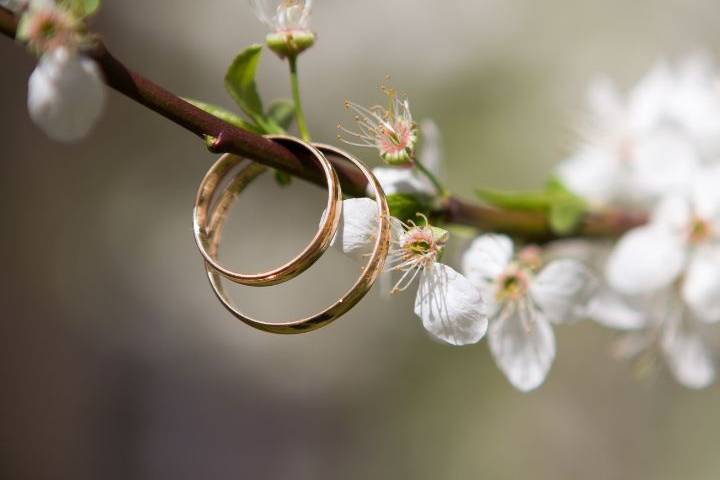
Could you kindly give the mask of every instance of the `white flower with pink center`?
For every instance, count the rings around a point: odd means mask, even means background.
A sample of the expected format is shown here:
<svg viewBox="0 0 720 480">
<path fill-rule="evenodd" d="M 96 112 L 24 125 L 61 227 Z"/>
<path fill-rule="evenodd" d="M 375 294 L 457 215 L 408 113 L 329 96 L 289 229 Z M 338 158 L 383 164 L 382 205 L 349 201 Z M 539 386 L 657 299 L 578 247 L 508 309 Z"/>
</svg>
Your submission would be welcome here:
<svg viewBox="0 0 720 480">
<path fill-rule="evenodd" d="M 79 32 L 82 26 L 81 22 L 67 10 L 58 6 L 53 0 L 32 0 L 27 4 L 27 8 L 22 16 L 18 28 L 17 38 L 28 43 L 26 44 L 37 53 L 41 54 L 60 47 L 75 49 L 80 45 L 82 38 Z"/>
<path fill-rule="evenodd" d="M 386 195 L 403 194 L 408 194 L 431 198 L 441 194 L 429 179 L 415 168 L 381 166 L 373 169 L 373 173 L 381 184 Z M 418 155 L 418 163 L 422 164 L 429 172 L 443 182 L 445 176 L 442 149 L 442 141 L 439 127 L 431 120 L 423 120 L 420 124 L 420 131 L 422 138 L 422 145 Z M 368 187 L 368 193 L 372 195 L 372 189 Z"/>
<path fill-rule="evenodd" d="M 399 273 L 400 277 L 392 288 L 394 292 L 405 290 L 419 277 L 419 284 L 413 312 L 421 319 L 426 330 L 436 338 L 453 345 L 463 345 L 477 343 L 486 333 L 488 324 L 484 303 L 479 290 L 462 275 L 450 267 L 439 262 L 441 256 L 449 237 L 448 232 L 429 225 L 425 220 L 419 225 L 412 223 L 404 224 L 392 217 L 393 235 L 386 271 Z M 377 234 L 377 208 L 375 202 L 367 198 L 347 200 L 343 201 L 343 218 L 335 244 L 346 254 L 356 259 L 362 259 L 371 249 Z"/>
<path fill-rule="evenodd" d="M 536 248 L 521 251 L 515 258 L 512 240 L 504 235 L 483 235 L 474 241 L 463 256 L 463 270 L 468 279 L 483 292 L 483 297 L 487 304 L 490 324 L 488 336 L 491 351 L 499 368 L 506 376 L 512 385 L 522 391 L 530 391 L 540 386 L 544 381 L 554 360 L 556 350 L 555 339 L 551 323 L 562 323 L 571 319 L 576 306 L 587 295 L 591 277 L 590 272 L 578 261 L 566 259 L 552 261 L 537 273 L 540 262 L 539 252 Z"/>
<path fill-rule="evenodd" d="M 346 144 L 377 149 L 382 160 L 388 165 L 401 166 L 412 166 L 415 159 L 415 150 L 418 139 L 418 129 L 413 119 L 407 98 L 398 94 L 395 89 L 382 86 L 381 89 L 388 99 L 386 107 L 376 105 L 368 108 L 349 101 L 345 101 L 345 107 L 354 114 L 354 119 L 358 127 L 358 131 L 352 131 L 342 126 L 337 127 L 350 138 L 341 138 Z"/>
<path fill-rule="evenodd" d="M 702 170 L 693 183 L 692 193 L 688 195 L 670 195 L 662 201 L 655 211 L 650 223 L 627 233 L 618 243 L 609 259 L 606 270 L 608 282 L 618 292 L 628 295 L 639 295 L 648 294 L 677 284 L 681 290 L 683 299 L 692 311 L 699 319 L 712 323 L 720 321 L 720 188 L 720 166 Z"/>
</svg>

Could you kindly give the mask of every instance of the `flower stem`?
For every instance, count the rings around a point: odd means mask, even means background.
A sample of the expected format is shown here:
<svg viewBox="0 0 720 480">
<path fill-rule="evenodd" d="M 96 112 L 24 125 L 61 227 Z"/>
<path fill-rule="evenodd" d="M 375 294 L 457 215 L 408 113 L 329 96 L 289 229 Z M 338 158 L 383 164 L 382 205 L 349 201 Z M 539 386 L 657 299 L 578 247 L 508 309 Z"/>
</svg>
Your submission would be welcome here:
<svg viewBox="0 0 720 480">
<path fill-rule="evenodd" d="M 430 181 L 437 191 L 438 196 L 444 199 L 449 196 L 449 192 L 433 173 L 428 170 L 422 163 L 416 160 L 415 163 L 415 167 Z"/>
<path fill-rule="evenodd" d="M 301 137 L 304 141 L 310 141 L 310 136 L 307 127 L 301 101 L 297 67 L 297 55 L 291 55 L 288 57 L 290 72 L 290 77 L 292 93 L 295 109 L 295 113 L 296 121 Z"/>
</svg>

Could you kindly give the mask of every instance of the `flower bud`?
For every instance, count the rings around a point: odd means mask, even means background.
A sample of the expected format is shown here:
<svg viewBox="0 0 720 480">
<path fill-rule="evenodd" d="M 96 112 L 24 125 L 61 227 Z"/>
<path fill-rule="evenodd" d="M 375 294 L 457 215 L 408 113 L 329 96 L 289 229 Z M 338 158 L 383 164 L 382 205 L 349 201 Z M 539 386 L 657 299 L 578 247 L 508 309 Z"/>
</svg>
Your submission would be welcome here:
<svg viewBox="0 0 720 480">
<path fill-rule="evenodd" d="M 272 30 L 265 39 L 268 46 L 281 57 L 297 55 L 314 44 L 315 36 L 309 29 L 310 14 L 312 6 L 312 0 L 249 0 L 258 18 Z"/>
<path fill-rule="evenodd" d="M 43 55 L 29 80 L 28 107 L 31 118 L 50 138 L 65 142 L 76 141 L 86 136 L 102 112 L 105 100 L 105 92 L 100 71 L 95 62 L 61 46 Z"/>
<path fill-rule="evenodd" d="M 315 35 L 309 31 L 293 31 L 288 32 L 279 32 L 267 34 L 266 43 L 269 48 L 282 58 L 294 56 L 311 47 L 315 41 Z"/>
</svg>

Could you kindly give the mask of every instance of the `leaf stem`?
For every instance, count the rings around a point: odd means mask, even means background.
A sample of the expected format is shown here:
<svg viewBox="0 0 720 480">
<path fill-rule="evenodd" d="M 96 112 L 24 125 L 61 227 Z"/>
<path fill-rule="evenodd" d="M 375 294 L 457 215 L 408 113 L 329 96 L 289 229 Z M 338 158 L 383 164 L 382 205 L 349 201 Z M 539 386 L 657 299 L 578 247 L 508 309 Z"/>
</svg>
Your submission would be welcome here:
<svg viewBox="0 0 720 480">
<path fill-rule="evenodd" d="M 415 166 L 431 183 L 435 188 L 437 190 L 437 194 L 443 199 L 449 196 L 449 192 L 434 174 L 426 167 L 419 161 L 415 160 Z"/>
<path fill-rule="evenodd" d="M 302 106 L 299 85 L 297 65 L 297 55 L 291 55 L 288 57 L 290 72 L 290 77 L 293 101 L 294 101 L 296 122 L 302 139 L 306 141 L 310 141 L 310 135 L 307 126 Z"/>
</svg>

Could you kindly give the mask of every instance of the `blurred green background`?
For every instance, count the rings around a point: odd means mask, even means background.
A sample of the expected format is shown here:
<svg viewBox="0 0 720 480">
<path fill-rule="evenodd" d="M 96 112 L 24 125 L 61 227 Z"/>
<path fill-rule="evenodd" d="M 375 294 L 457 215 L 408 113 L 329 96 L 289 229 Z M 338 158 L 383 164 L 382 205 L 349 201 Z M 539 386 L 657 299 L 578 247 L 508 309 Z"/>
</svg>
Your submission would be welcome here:
<svg viewBox="0 0 720 480">
<path fill-rule="evenodd" d="M 0 477 L 7 479 L 363 479 L 376 478 L 479 479 L 712 479 L 720 477 L 720 394 L 717 387 L 694 393 L 675 385 L 663 372 L 651 381 L 636 382 L 630 366 L 611 359 L 608 350 L 616 335 L 588 322 L 557 329 L 559 353 L 546 385 L 528 396 L 513 390 L 495 367 L 484 343 L 459 350 L 430 341 L 412 311 L 412 292 L 387 301 L 376 291 L 339 322 L 314 334 L 287 338 L 254 332 L 229 316 L 212 296 L 191 236 L 190 213 L 197 185 L 213 158 L 192 135 L 112 92 L 106 113 L 91 138 L 73 147 L 50 143 L 29 121 L 25 106 L 26 84 L 34 60 L 8 39 L 0 39 L 0 79 L 3 236 L 2 240 L 3 314 L 0 355 Z M 341 104 L 346 97 L 367 105 L 378 100 L 377 85 L 387 73 L 410 97 L 416 118 L 434 118 L 444 133 L 450 188 L 468 197 L 475 187 L 529 187 L 541 185 L 552 166 L 570 151 L 586 84 L 597 73 L 608 73 L 627 87 L 663 55 L 676 56 L 720 45 L 720 4 L 713 0 L 364 0 L 317 0 L 313 24 L 320 41 L 301 61 L 301 79 L 311 131 L 317 139 L 335 142 L 335 124 L 347 118 Z M 265 37 L 245 1 L 107 0 L 95 24 L 116 56 L 174 92 L 232 107 L 221 85 L 225 68 L 238 50 Z M 233 213 L 223 258 L 246 270 L 280 264 L 298 251 L 313 235 L 324 201 L 324 191 L 297 181 L 288 189 L 278 189 L 269 176 L 250 187 Z M 283 319 L 317 310 L 352 284 L 359 268 L 333 251 L 305 275 L 285 286 L 234 292 L 248 311 L 268 319 Z M 268 53 L 261 67 L 261 89 L 266 98 L 289 95 L 285 66 Z M 367 150 L 362 158 L 376 162 Z"/>
</svg>

